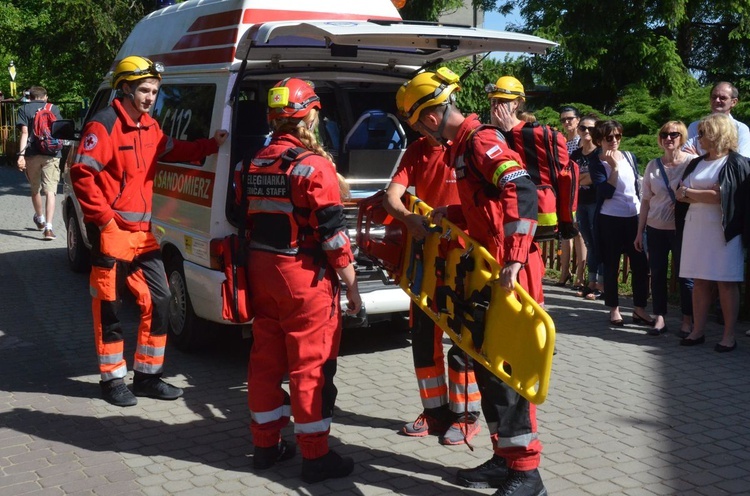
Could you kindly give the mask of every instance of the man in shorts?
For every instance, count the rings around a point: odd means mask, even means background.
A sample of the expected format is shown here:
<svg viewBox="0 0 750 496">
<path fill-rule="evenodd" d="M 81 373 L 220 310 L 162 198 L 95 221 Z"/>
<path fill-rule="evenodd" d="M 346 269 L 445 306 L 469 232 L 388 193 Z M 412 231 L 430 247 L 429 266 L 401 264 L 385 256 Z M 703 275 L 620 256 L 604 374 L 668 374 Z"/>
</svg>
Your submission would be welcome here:
<svg viewBox="0 0 750 496">
<path fill-rule="evenodd" d="M 61 155 L 59 151 L 52 155 L 44 154 L 35 147 L 33 134 L 29 131 L 34 129 L 34 118 L 38 110 L 46 105 L 48 97 L 46 89 L 40 86 L 32 86 L 29 90 L 31 100 L 20 108 L 17 117 L 17 126 L 21 131 L 17 164 L 19 170 L 25 172 L 31 187 L 31 195 L 34 212 L 33 220 L 37 228 L 43 232 L 43 240 L 56 240 L 52 225 L 55 209 L 57 188 L 60 178 L 60 161 Z M 62 118 L 57 106 L 52 104 L 51 110 L 58 120 Z"/>
</svg>

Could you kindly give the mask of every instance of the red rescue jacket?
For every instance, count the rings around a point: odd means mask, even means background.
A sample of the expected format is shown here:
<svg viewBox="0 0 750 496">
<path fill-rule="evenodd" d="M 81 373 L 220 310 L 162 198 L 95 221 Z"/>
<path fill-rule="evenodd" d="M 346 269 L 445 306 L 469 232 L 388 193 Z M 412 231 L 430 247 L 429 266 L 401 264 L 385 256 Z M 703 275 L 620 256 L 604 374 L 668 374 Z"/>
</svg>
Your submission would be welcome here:
<svg viewBox="0 0 750 496">
<path fill-rule="evenodd" d="M 215 139 L 199 139 L 193 142 L 176 140 L 164 134 L 155 120 L 149 114 L 142 114 L 137 123 L 129 117 L 120 100 L 114 100 L 110 106 L 98 112 L 85 126 L 73 165 L 70 171 L 73 187 L 82 209 L 85 221 L 101 226 L 114 219 L 121 229 L 131 231 L 149 231 L 151 227 L 152 197 L 157 160 L 193 162 L 198 161 L 219 150 Z"/>
<path fill-rule="evenodd" d="M 248 230 L 250 234 L 250 248 L 290 256 L 305 253 L 315 255 L 324 254 L 328 263 L 334 268 L 344 268 L 354 261 L 347 230 L 345 216 L 334 165 L 324 157 L 313 153 L 302 152 L 298 156 L 288 155 L 291 151 L 303 146 L 297 138 L 288 134 L 274 135 L 269 145 L 260 151 L 252 160 L 249 166 L 247 184 L 248 211 Z"/>
<path fill-rule="evenodd" d="M 456 168 L 457 183 L 461 200 L 460 210 L 455 206 L 448 209 L 449 220 L 465 218 L 469 235 L 478 240 L 499 262 L 506 263 L 513 261 L 526 263 L 537 225 L 537 199 L 536 188 L 525 169 L 518 154 L 508 147 L 501 133 L 496 128 L 486 127 L 477 130 L 481 125 L 476 114 L 469 115 L 460 127 L 455 140 L 449 151 L 449 166 Z M 469 139 L 472 140 L 471 154 L 465 156 Z"/>
</svg>

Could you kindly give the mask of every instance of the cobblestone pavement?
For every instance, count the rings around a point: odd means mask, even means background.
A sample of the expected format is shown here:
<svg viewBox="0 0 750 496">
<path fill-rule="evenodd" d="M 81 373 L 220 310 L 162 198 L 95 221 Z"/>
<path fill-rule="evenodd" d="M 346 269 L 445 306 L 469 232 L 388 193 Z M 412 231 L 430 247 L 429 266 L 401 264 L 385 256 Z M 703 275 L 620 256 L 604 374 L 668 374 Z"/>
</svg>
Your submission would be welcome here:
<svg viewBox="0 0 750 496">
<path fill-rule="evenodd" d="M 19 171 L 0 166 L 0 495 L 41 494 L 96 495 L 210 495 L 214 494 L 375 495 L 492 494 L 492 490 L 465 490 L 453 484 L 455 469 L 477 465 L 490 457 L 486 425 L 473 442 L 475 448 L 440 446 L 436 437 L 409 438 L 396 434 L 400 426 L 420 413 L 407 333 L 381 328 L 346 332 L 336 378 L 339 394 L 331 444 L 357 461 L 352 477 L 306 486 L 299 480 L 300 457 L 257 475 L 251 469 L 252 446 L 246 402 L 245 371 L 248 345 L 231 332 L 218 333 L 212 345 L 194 355 L 168 349 L 166 376 L 187 392 L 174 403 L 141 398 L 137 407 L 120 409 L 100 401 L 86 275 L 71 273 L 65 259 L 65 232 L 58 210 L 55 241 L 45 242 L 33 225 L 28 186 Z M 721 329 L 712 323 L 705 346 L 680 348 L 674 334 L 650 338 L 642 327 L 611 328 L 602 302 L 585 302 L 572 296 L 571 290 L 547 286 L 547 303 L 558 329 L 557 351 L 549 397 L 539 408 L 539 432 L 545 446 L 541 470 L 550 495 L 703 495 L 750 494 L 750 385 L 748 379 L 750 340 L 744 337 L 745 323 L 738 330 L 739 349 L 726 355 L 712 351 Z M 134 304 L 126 301 L 127 357 L 132 357 L 136 316 Z M 669 328 L 679 328 L 675 315 L 669 316 Z M 629 316 L 632 303 L 624 301 L 623 314 Z"/>
</svg>

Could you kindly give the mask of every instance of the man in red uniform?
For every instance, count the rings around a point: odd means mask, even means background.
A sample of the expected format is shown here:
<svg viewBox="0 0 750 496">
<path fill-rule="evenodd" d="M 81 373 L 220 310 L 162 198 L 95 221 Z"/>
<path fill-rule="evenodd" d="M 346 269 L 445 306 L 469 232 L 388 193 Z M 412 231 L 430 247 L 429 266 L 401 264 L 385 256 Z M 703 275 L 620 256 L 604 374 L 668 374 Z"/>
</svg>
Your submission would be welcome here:
<svg viewBox="0 0 750 496">
<path fill-rule="evenodd" d="M 455 106 L 455 91 L 459 89 L 457 75 L 442 67 L 436 73 L 428 72 L 417 75 L 407 83 L 404 101 L 405 116 L 411 126 L 425 136 L 430 136 L 443 143 L 450 141 L 448 165 L 455 168 L 461 205 L 437 208 L 434 221 L 446 214 L 450 220 L 464 220 L 469 234 L 485 246 L 503 266 L 499 283 L 510 291 L 517 280 L 538 302 L 542 296 L 539 266 L 542 262 L 540 254 L 531 252 L 537 221 L 537 201 L 536 188 L 520 161 L 520 156 L 508 148 L 501 134 L 494 128 L 476 129 L 481 125 L 475 113 L 465 118 Z M 483 367 L 478 367 L 475 372 L 482 396 L 482 407 L 490 430 L 494 453 L 493 458 L 474 469 L 458 470 L 457 479 L 459 484 L 470 487 L 499 487 L 494 496 L 545 496 L 547 492 L 538 471 L 542 447 L 537 435 L 535 407 Z"/>
<path fill-rule="evenodd" d="M 512 76 L 502 76 L 493 84 L 487 85 L 486 90 L 491 103 L 491 123 L 500 128 L 509 147 L 521 156 L 526 169 L 537 188 L 539 206 L 538 225 L 535 241 L 555 240 L 559 236 L 566 240 L 574 238 L 578 233 L 575 221 L 575 212 L 577 207 L 578 167 L 575 162 L 570 161 L 565 136 L 543 124 L 522 121 L 516 116 L 524 109 L 525 93 L 522 83 Z"/>
<path fill-rule="evenodd" d="M 157 122 L 149 115 L 160 86 L 162 66 L 140 56 L 129 56 L 120 61 L 113 72 L 112 87 L 121 91 L 123 96 L 114 100 L 110 106 L 100 111 L 87 123 L 70 173 L 74 189 L 82 209 L 89 239 L 92 245 L 90 283 L 96 347 L 99 362 L 102 398 L 115 406 L 134 406 L 137 402 L 136 395 L 172 401 L 182 395 L 182 390 L 161 380 L 166 342 L 168 307 L 170 294 L 158 244 L 151 232 L 152 187 L 158 160 L 173 161 L 196 161 L 216 152 L 229 135 L 223 130 L 216 131 L 213 138 L 186 142 L 173 139 L 162 132 Z M 127 368 L 123 353 L 123 335 L 118 313 L 125 284 L 135 296 L 141 312 L 134 364 L 133 393 L 124 384 Z"/>
<path fill-rule="evenodd" d="M 424 410 L 415 421 L 405 425 L 401 430 L 405 435 L 420 437 L 430 434 L 438 434 L 440 444 L 455 445 L 469 442 L 480 430 L 478 419 L 481 400 L 473 369 L 473 361 L 455 345 L 449 350 L 448 357 L 449 372 L 446 385 L 442 336 L 444 332 L 418 307 L 412 304 L 412 352 L 421 400 Z M 432 207 L 436 207 L 460 203 L 454 169 L 448 168 L 445 162 L 446 148 L 429 136 L 420 138 L 408 146 L 387 189 L 383 204 L 385 208 L 393 217 L 402 221 L 415 239 L 424 239 L 426 218 L 407 210 L 400 200 L 408 187 L 414 186 L 416 196 Z M 396 98 L 399 112 L 403 111 L 402 101 L 403 85 Z"/>
</svg>

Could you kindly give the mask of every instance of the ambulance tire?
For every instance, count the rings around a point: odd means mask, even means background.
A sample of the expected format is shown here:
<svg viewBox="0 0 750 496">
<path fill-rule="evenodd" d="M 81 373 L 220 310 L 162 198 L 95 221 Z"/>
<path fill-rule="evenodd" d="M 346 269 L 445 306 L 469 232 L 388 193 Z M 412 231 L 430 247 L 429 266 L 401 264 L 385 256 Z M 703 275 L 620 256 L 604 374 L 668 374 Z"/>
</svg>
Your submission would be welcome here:
<svg viewBox="0 0 750 496">
<path fill-rule="evenodd" d="M 71 204 L 67 209 L 66 229 L 67 233 L 66 238 L 66 249 L 69 266 L 72 271 L 78 273 L 84 273 L 90 271 L 90 249 L 85 245 L 82 234 L 76 215 L 75 209 Z"/>
<path fill-rule="evenodd" d="M 205 331 L 210 326 L 209 322 L 197 316 L 192 306 L 188 292 L 183 266 L 183 259 L 177 252 L 169 256 L 165 256 L 164 263 L 171 295 L 169 307 L 169 324 L 168 328 L 169 342 L 182 351 L 190 352 L 196 350 L 204 343 Z"/>
</svg>

